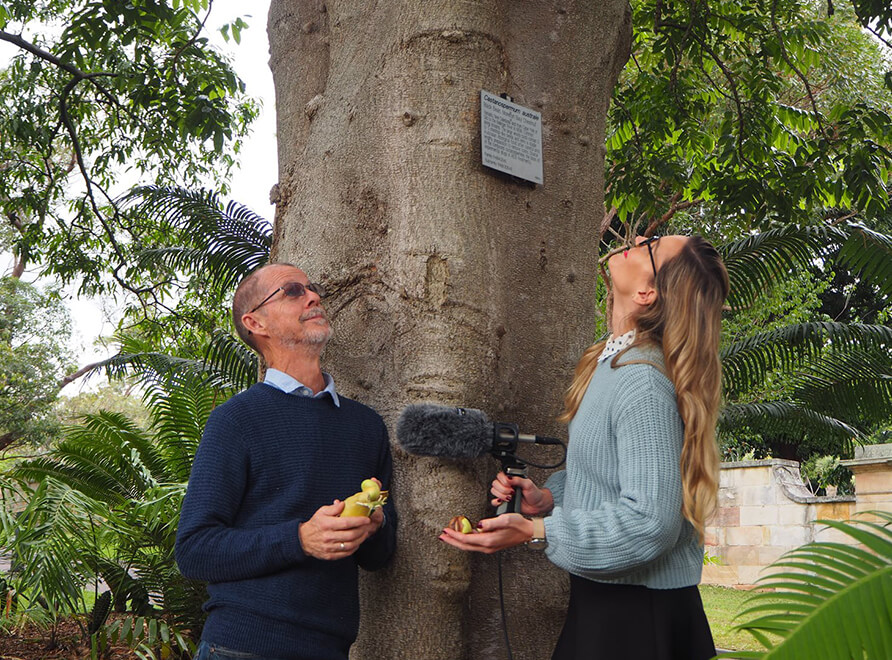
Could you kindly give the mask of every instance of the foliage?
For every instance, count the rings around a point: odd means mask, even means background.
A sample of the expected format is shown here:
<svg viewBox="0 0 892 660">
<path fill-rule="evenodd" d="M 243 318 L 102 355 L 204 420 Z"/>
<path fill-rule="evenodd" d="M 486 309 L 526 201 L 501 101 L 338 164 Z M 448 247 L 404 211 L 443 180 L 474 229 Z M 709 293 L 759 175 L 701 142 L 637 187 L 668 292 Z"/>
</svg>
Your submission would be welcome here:
<svg viewBox="0 0 892 660">
<path fill-rule="evenodd" d="M 736 653 L 721 657 L 777 659 L 819 657 L 825 660 L 849 660 L 853 658 L 880 660 L 892 657 L 892 526 L 892 513 L 872 512 L 880 523 L 863 519 L 845 522 L 819 521 L 847 535 L 859 545 L 830 542 L 812 542 L 788 553 L 771 567 L 782 570 L 760 580 L 760 586 L 774 591 L 753 596 L 747 609 L 738 616 L 749 619 L 738 627 L 752 634 L 765 651 Z M 769 635 L 780 636 L 779 643 Z"/>
<path fill-rule="evenodd" d="M 268 260 L 272 236 L 271 224 L 237 202 L 223 203 L 217 194 L 206 191 L 194 192 L 179 188 L 139 187 L 126 196 L 127 213 L 162 228 L 169 237 L 167 247 L 146 248 L 137 255 L 139 266 L 171 284 L 179 293 L 173 310 L 162 304 L 131 309 L 125 321 L 129 327 L 116 336 L 121 348 L 117 355 L 95 366 L 94 370 L 103 369 L 110 378 L 119 378 L 135 373 L 164 377 L 179 370 L 203 375 L 215 386 L 228 391 L 246 388 L 257 380 L 258 356 L 232 335 L 228 310 L 230 297 L 235 286 L 242 278 Z M 158 351 L 159 346 L 169 347 L 166 351 Z"/>
<path fill-rule="evenodd" d="M 148 245 L 165 245 L 166 235 L 156 227 L 123 218 L 115 200 L 122 181 L 149 181 L 195 185 L 208 179 L 223 185 L 256 110 L 227 59 L 210 45 L 202 30 L 210 1 L 107 0 L 99 3 L 86 0 L 15 0 L 0 5 L 0 39 L 18 48 L 0 80 L 0 162 L 0 214 L 17 231 L 12 247 L 22 262 L 36 262 L 65 282 L 81 278 L 83 291 L 108 292 L 121 289 L 147 296 L 156 283 L 141 281 L 144 273 L 133 267 L 133 253 Z M 236 38 L 245 25 L 240 19 L 228 27 Z M 81 181 L 73 185 L 71 173 Z"/>
<path fill-rule="evenodd" d="M 856 0 L 852 5 L 794 0 L 665 3 L 661 0 L 634 1 L 632 55 L 616 88 L 608 118 L 606 177 L 610 229 L 650 233 L 672 229 L 703 234 L 722 248 L 732 282 L 722 353 L 725 373 L 725 405 L 719 425 L 728 455 L 769 454 L 802 460 L 815 452 L 850 454 L 853 439 L 861 441 L 889 421 L 892 402 L 889 314 L 892 309 L 892 247 L 888 184 L 892 155 L 892 74 L 888 70 L 892 21 L 886 3 Z"/>
<path fill-rule="evenodd" d="M 850 471 L 841 465 L 839 456 L 829 455 L 815 455 L 800 464 L 800 473 L 815 494 L 822 490 L 826 493 L 828 487 L 834 486 L 840 488 L 837 494 L 851 494 L 854 490 Z"/>
<path fill-rule="evenodd" d="M 124 201 L 131 205 L 129 216 L 135 219 L 144 219 L 164 233 L 177 239 L 168 246 L 146 246 L 137 254 L 136 267 L 171 277 L 186 275 L 192 276 L 202 288 L 201 294 L 207 295 L 209 288 L 214 294 L 229 293 L 248 274 L 268 261 L 272 237 L 272 227 L 269 222 L 241 204 L 231 201 L 224 206 L 218 194 L 204 190 L 194 192 L 183 188 L 144 186 L 130 190 Z"/>
<path fill-rule="evenodd" d="M 650 218 L 651 229 L 684 209 L 714 216 L 738 227 L 768 229 L 777 223 L 813 224 L 817 217 L 844 218 L 859 214 L 876 217 L 889 209 L 888 180 L 892 159 L 889 129 L 892 106 L 892 78 L 884 85 L 882 42 L 873 39 L 862 30 L 850 6 L 836 5 L 832 15 L 821 15 L 822 5 L 810 0 L 772 0 L 764 3 L 724 0 L 717 2 L 641 0 L 633 3 L 633 53 L 612 99 L 607 144 L 607 207 L 616 209 L 620 219 Z M 887 15 L 879 3 L 859 2 L 866 13 Z"/>
<path fill-rule="evenodd" d="M 97 414 L 102 410 L 121 413 L 141 428 L 147 428 L 150 423 L 150 416 L 144 404 L 133 386 L 125 384 L 122 380 L 115 380 L 100 385 L 94 389 L 82 391 L 72 396 L 62 396 L 56 402 L 54 410 L 61 423 L 69 426 L 78 423 L 80 419 L 90 414 Z"/>
<path fill-rule="evenodd" d="M 139 380 L 153 424 L 148 432 L 119 412 L 95 410 L 90 396 L 73 407 L 85 413 L 79 425 L 67 428 L 64 440 L 42 457 L 21 462 L 7 473 L 6 492 L 28 505 L 15 519 L 7 513 L 2 546 L 14 551 L 21 566 L 17 588 L 59 605 L 43 615 L 51 617 L 83 610 L 82 587 L 100 578 L 112 589 L 117 610 L 129 609 L 142 618 L 117 620 L 93 634 L 94 649 L 121 640 L 140 646 L 144 655 L 155 645 L 189 648 L 180 630 L 200 631 L 202 587 L 180 577 L 172 555 L 180 504 L 196 447 L 210 409 L 234 391 L 256 381 L 257 357 L 228 333 L 215 328 L 222 318 L 211 313 L 192 316 L 177 313 L 174 327 L 164 317 L 148 318 L 118 336 L 122 348 L 119 354 L 97 366 L 115 380 L 127 377 Z M 188 275 L 177 312 L 191 304 L 190 295 L 209 305 L 226 297 L 237 280 L 267 259 L 271 230 L 268 223 L 237 204 L 222 205 L 216 195 L 175 189 L 147 188 L 135 190 L 128 200 L 132 214 L 156 214 L 153 220 L 181 244 L 179 248 L 145 250 L 142 266 L 172 277 Z M 157 351 L 158 339 L 173 327 L 180 328 L 177 343 L 167 352 Z"/>
<path fill-rule="evenodd" d="M 36 445 L 46 442 L 56 434 L 58 425 L 51 411 L 61 377 L 69 367 L 73 357 L 68 347 L 70 336 L 70 321 L 67 310 L 57 291 L 50 289 L 43 291 L 18 279 L 9 277 L 0 279 L 0 388 L 0 449 L 24 440 Z"/>
<path fill-rule="evenodd" d="M 5 506 L 0 531 L 0 548 L 14 557 L 19 570 L 14 572 L 17 592 L 42 599 L 53 617 L 84 612 L 83 589 L 101 578 L 111 588 L 115 608 L 145 618 L 127 630 L 110 630 L 106 633 L 140 642 L 177 639 L 174 630 L 199 631 L 203 617 L 200 607 L 205 594 L 202 586 L 182 578 L 174 561 L 174 544 L 179 511 L 194 454 L 210 409 L 226 395 L 194 375 L 184 374 L 155 381 L 146 391 L 145 399 L 152 416 L 151 430 L 142 430 L 119 413 L 103 412 L 87 415 L 81 425 L 68 428 L 62 441 L 43 456 L 23 461 L 8 471 L 2 484 L 7 497 L 26 504 L 18 515 Z"/>
<path fill-rule="evenodd" d="M 852 269 L 857 277 L 879 291 L 887 291 L 892 273 L 886 236 L 854 224 L 849 229 L 789 226 L 762 232 L 721 247 L 736 294 L 729 324 L 733 331 L 721 348 L 726 404 L 721 413 L 720 428 L 725 438 L 742 434 L 757 438 L 752 444 L 757 451 L 783 457 L 800 459 L 806 456 L 785 454 L 798 444 L 809 446 L 811 451 L 852 454 L 851 441 L 862 439 L 889 421 L 892 402 L 892 327 L 885 325 L 812 320 L 817 310 L 799 309 L 799 317 L 769 316 L 762 331 L 747 306 L 757 304 L 759 291 L 779 281 L 785 294 L 793 291 L 789 282 L 801 281 L 811 262 L 836 263 L 837 270 Z M 759 447 L 760 437 L 768 438 L 769 448 Z M 743 312 L 745 322 L 735 323 L 734 316 Z M 853 245 L 858 245 L 858 259 L 853 258 Z M 813 307 L 818 303 L 813 295 L 808 306 Z"/>
</svg>

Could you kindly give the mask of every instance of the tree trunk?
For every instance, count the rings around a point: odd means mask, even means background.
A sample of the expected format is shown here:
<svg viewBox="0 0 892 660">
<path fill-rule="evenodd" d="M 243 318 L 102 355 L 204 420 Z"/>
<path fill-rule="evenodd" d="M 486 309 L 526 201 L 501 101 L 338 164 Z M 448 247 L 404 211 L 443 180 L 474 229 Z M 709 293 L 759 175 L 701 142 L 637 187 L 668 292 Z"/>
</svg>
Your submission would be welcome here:
<svg viewBox="0 0 892 660">
<path fill-rule="evenodd" d="M 580 352 L 593 341 L 598 226 L 603 216 L 604 124 L 611 91 L 630 50 L 630 19 L 628 2 L 399 0 L 273 0 L 268 21 L 278 116 L 279 178 L 273 260 L 296 263 L 332 292 L 326 302 L 336 333 L 324 359 L 341 392 L 377 408 L 391 427 L 405 404 L 424 401 L 481 408 L 494 420 L 517 422 L 523 432 L 566 436 L 555 420 Z M 455 462 L 408 456 L 394 443 L 396 475 L 393 491 L 401 518 L 397 554 L 390 569 L 362 578 L 362 629 L 352 657 L 363 659 L 473 660 L 506 657 L 499 606 L 498 557 L 464 555 L 436 540 L 451 516 L 462 513 L 475 520 L 487 515 L 488 486 L 499 466 L 491 457 Z M 515 659 L 549 658 L 566 607 L 567 577 L 540 554 L 519 548 L 501 554 L 509 636 Z M 515 102 L 542 113 L 544 186 L 527 183 L 481 166 L 479 90 L 512 96 Z M 523 453 L 533 462 L 548 462 L 555 454 Z M 540 484 L 548 472 L 530 470 Z"/>
</svg>

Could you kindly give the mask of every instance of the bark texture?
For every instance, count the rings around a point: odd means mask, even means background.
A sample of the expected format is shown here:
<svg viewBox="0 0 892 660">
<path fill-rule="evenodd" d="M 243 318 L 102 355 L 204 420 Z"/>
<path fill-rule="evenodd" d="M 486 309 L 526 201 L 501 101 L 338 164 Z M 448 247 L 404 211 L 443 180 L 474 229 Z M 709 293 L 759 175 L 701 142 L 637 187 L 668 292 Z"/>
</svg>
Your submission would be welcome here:
<svg viewBox="0 0 892 660">
<path fill-rule="evenodd" d="M 273 0 L 269 18 L 271 61 L 277 100 L 279 160 L 274 260 L 296 263 L 332 292 L 326 303 L 336 333 L 324 359 L 342 392 L 376 408 L 392 426 L 405 404 L 423 401 L 480 408 L 495 420 L 517 422 L 524 431 L 566 437 L 554 419 L 580 353 L 592 341 L 598 225 L 603 216 L 603 147 L 606 110 L 617 75 L 628 56 L 631 30 L 626 0 L 575 2 L 571 0 L 386 0 Z M 390 569 L 362 578 L 362 628 L 352 656 L 358 659 L 474 660 L 506 657 L 500 614 L 498 578 L 501 563 L 510 642 L 516 659 L 549 658 L 564 615 L 567 578 L 541 555 L 519 548 L 497 557 L 465 555 L 437 541 L 438 533 L 454 514 L 462 513 L 476 520 L 487 514 L 488 486 L 499 465 L 489 457 L 459 462 L 413 457 L 401 452 L 393 437 L 396 468 L 394 491 L 401 517 L 397 556 Z M 515 102 L 543 113 L 544 186 L 526 183 L 481 166 L 479 90 L 511 95 Z M 534 454 L 530 460 L 548 462 L 555 455 Z M 541 481 L 547 473 L 531 469 L 531 475 Z"/>
</svg>

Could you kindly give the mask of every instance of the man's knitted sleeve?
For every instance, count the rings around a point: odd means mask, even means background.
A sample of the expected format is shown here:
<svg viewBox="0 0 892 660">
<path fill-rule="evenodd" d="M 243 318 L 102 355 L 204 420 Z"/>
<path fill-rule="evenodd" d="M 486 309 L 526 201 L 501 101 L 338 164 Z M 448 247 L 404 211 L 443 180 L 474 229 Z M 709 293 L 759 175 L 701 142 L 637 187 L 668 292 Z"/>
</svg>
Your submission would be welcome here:
<svg viewBox="0 0 892 660">
<path fill-rule="evenodd" d="M 661 556 L 675 544 L 682 529 L 682 491 L 680 469 L 680 455 L 683 439 L 683 425 L 678 412 L 674 389 L 668 379 L 656 369 L 647 365 L 629 365 L 613 372 L 612 413 L 607 438 L 599 433 L 580 434 L 594 451 L 600 442 L 615 443 L 615 455 L 609 458 L 612 466 L 591 464 L 586 467 L 587 474 L 572 484 L 574 490 L 572 508 L 567 507 L 567 493 L 563 506 L 557 506 L 545 521 L 549 545 L 546 551 L 551 562 L 575 574 L 594 578 L 615 578 L 631 572 Z M 607 497 L 602 489 L 603 481 L 592 477 L 596 474 L 616 474 L 619 495 Z M 584 428 L 590 421 L 596 425 L 598 420 L 585 418 L 587 411 L 580 407 L 576 423 Z M 595 402 L 608 393 L 590 399 Z"/>
<path fill-rule="evenodd" d="M 247 432 L 219 406 L 210 415 L 195 458 L 180 516 L 175 549 L 177 563 L 183 575 L 190 578 L 211 582 L 231 581 L 269 575 L 305 559 L 299 539 L 298 528 L 302 521 L 297 519 L 251 528 L 235 528 L 233 524 L 246 489 L 248 474 L 248 454 L 242 440 Z"/>
</svg>

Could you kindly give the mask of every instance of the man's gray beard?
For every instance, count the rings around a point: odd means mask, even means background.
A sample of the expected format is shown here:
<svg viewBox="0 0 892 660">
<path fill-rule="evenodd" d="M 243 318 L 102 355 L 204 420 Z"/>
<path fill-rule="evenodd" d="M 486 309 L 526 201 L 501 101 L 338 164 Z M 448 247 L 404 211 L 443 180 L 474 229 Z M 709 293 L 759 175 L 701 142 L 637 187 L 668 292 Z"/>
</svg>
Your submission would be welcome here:
<svg viewBox="0 0 892 660">
<path fill-rule="evenodd" d="M 333 333 L 332 327 L 330 325 L 325 328 L 318 328 L 306 329 L 302 337 L 298 339 L 289 337 L 284 340 L 285 344 L 293 348 L 296 348 L 301 346 L 318 348 L 320 351 L 325 348 Z"/>
</svg>

